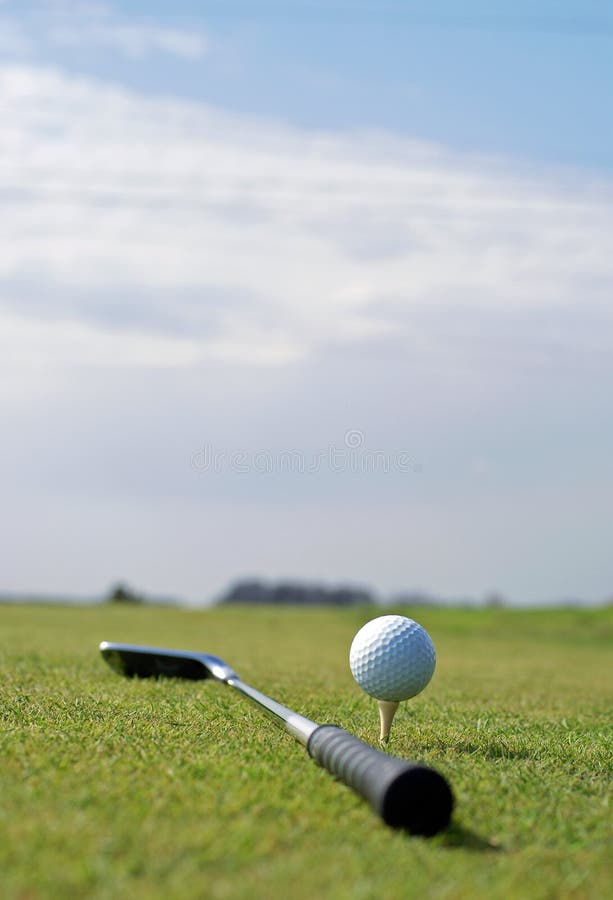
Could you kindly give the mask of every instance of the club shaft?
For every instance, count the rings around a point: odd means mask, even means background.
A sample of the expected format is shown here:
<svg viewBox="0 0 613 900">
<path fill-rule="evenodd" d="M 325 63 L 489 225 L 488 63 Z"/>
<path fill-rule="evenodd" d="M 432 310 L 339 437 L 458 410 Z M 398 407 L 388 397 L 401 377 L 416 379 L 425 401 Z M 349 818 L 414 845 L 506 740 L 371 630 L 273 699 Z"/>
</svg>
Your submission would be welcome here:
<svg viewBox="0 0 613 900">
<path fill-rule="evenodd" d="M 305 747 L 312 733 L 318 728 L 318 724 L 282 705 L 254 688 L 243 682 L 237 677 L 232 677 L 224 682 L 263 709 L 279 726 L 283 728 Z"/>
</svg>

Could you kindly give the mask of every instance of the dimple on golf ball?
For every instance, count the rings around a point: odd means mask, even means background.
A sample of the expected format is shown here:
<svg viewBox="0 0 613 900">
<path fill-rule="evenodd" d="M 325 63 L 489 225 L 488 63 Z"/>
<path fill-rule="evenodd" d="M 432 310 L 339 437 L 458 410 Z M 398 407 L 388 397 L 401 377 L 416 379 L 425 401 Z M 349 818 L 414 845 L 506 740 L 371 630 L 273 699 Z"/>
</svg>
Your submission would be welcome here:
<svg viewBox="0 0 613 900">
<path fill-rule="evenodd" d="M 350 668 L 357 683 L 367 693 L 378 700 L 397 701 L 409 699 L 422 691 L 431 679 L 435 668 L 436 656 L 432 640 L 424 628 L 412 619 L 398 615 L 385 615 L 371 620 L 358 631 L 353 640 L 350 651 Z"/>
</svg>

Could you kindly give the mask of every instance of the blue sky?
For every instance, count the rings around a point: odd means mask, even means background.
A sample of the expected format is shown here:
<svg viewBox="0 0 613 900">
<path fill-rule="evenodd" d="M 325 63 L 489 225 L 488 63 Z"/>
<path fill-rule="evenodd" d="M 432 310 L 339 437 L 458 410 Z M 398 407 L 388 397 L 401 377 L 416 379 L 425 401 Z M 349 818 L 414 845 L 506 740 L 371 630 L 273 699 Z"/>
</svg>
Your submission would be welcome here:
<svg viewBox="0 0 613 900">
<path fill-rule="evenodd" d="M 608 111 L 613 83 L 613 15 L 604 3 L 479 4 L 366 2 L 226 3 L 163 3 L 15 2 L 0 2 L 0 199 L 0 414 L 4 427 L 0 484 L 5 506 L 3 591 L 93 594 L 120 578 L 146 590 L 202 602 L 242 575 L 370 584 L 384 596 L 417 588 L 450 597 L 482 596 L 495 588 L 521 604 L 573 597 L 599 601 L 613 593 L 610 543 L 613 341 L 613 123 Z M 219 460 L 215 472 L 198 464 L 209 453 Z"/>
</svg>

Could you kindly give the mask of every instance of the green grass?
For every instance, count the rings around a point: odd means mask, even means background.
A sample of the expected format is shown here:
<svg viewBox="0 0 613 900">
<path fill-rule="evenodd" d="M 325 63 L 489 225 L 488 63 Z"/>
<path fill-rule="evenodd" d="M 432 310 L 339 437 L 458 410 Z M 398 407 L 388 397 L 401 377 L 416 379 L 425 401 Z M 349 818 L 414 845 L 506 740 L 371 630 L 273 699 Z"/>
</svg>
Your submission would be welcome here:
<svg viewBox="0 0 613 900">
<path fill-rule="evenodd" d="M 230 608 L 201 612 L 148 608 L 70 608 L 0 605 L 0 893 L 3 898 L 309 898 L 546 898 L 607 896 L 610 888 L 608 791 L 612 754 L 610 720 L 612 611 L 415 610 L 414 615 L 429 631 L 439 652 L 436 676 L 424 694 L 400 707 L 389 749 L 395 755 L 426 760 L 450 777 L 458 807 L 450 831 L 433 839 L 412 838 L 384 827 L 362 800 L 315 765 L 300 746 L 242 698 L 221 684 L 122 680 L 102 663 L 96 645 L 103 639 L 207 650 L 226 658 L 248 682 L 316 721 L 337 723 L 363 739 L 376 744 L 376 705 L 357 689 L 348 670 L 348 648 L 354 633 L 376 610 Z"/>
</svg>

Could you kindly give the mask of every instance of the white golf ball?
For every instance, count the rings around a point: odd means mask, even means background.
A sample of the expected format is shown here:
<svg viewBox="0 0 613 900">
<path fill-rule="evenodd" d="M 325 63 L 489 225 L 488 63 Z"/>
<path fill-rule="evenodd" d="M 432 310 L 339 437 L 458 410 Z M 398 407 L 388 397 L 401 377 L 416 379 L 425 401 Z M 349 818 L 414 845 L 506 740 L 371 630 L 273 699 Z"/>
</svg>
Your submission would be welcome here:
<svg viewBox="0 0 613 900">
<path fill-rule="evenodd" d="M 409 699 L 422 691 L 431 679 L 435 668 L 436 656 L 432 640 L 424 628 L 412 619 L 398 615 L 386 615 L 371 620 L 358 631 L 353 640 L 350 651 L 350 668 L 357 683 L 365 692 L 379 700 L 398 701 Z"/>
</svg>

